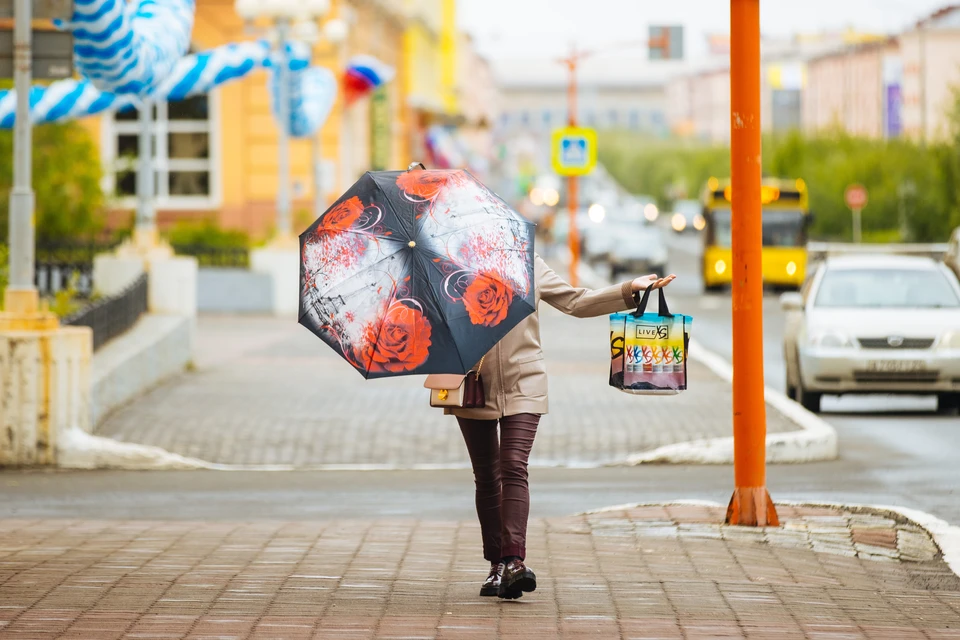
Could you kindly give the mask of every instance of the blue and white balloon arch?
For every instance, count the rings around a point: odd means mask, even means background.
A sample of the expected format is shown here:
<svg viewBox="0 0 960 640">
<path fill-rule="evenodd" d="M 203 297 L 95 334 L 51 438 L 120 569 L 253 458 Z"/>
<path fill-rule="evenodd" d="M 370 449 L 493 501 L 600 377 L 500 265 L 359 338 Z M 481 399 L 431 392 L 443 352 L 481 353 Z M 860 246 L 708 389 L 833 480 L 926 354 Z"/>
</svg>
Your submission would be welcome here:
<svg viewBox="0 0 960 640">
<path fill-rule="evenodd" d="M 340 87 L 336 76 L 325 68 L 312 66 L 310 48 L 304 43 L 288 41 L 283 56 L 263 41 L 230 44 L 197 54 L 187 55 L 195 10 L 193 0 L 75 0 L 72 20 L 57 25 L 74 33 L 76 67 L 84 79 L 59 81 L 45 87 L 33 87 L 30 94 L 31 118 L 34 124 L 62 122 L 115 110 L 125 110 L 157 102 L 181 100 L 201 94 L 260 69 L 271 70 L 270 88 L 274 116 L 279 118 L 280 64 L 288 64 L 289 120 L 281 125 L 293 137 L 310 137 L 315 135 L 327 120 Z M 16 117 L 16 91 L 0 91 L 0 130 L 13 128 Z M 385 66 L 379 82 L 389 81 L 393 71 Z"/>
</svg>

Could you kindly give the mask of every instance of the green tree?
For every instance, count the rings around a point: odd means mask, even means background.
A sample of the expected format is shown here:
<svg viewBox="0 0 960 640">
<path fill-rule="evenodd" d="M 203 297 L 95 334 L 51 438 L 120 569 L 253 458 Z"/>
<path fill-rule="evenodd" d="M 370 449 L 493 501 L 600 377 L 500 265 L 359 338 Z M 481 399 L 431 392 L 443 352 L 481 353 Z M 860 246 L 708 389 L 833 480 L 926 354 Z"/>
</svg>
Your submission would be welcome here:
<svg viewBox="0 0 960 640">
<path fill-rule="evenodd" d="M 777 136 L 765 136 L 763 142 L 763 169 L 765 175 L 783 178 L 803 178 L 808 184 L 811 210 L 814 214 L 813 238 L 829 240 L 850 240 L 852 236 L 852 216 L 844 201 L 845 188 L 854 182 L 867 186 L 870 201 L 863 213 L 864 238 L 869 241 L 888 242 L 901 240 L 901 223 L 906 222 L 909 239 L 922 242 L 943 242 L 960 222 L 960 97 L 958 93 L 949 118 L 953 127 L 950 140 L 924 146 L 905 139 L 883 140 L 854 137 L 842 131 L 828 131 L 809 138 L 797 131 Z M 670 186 L 682 185 L 687 188 L 687 197 L 697 197 L 709 176 L 729 177 L 729 146 L 704 145 L 688 141 L 656 141 L 620 132 L 600 138 L 600 160 L 628 191 L 653 195 L 665 206 L 669 205 Z"/>
<path fill-rule="evenodd" d="M 33 187 L 36 193 L 36 227 L 38 239 L 52 241 L 91 237 L 101 232 L 104 226 L 104 197 L 100 184 L 102 172 L 98 151 L 86 129 L 74 122 L 42 125 L 35 128 L 33 134 Z M 11 131 L 0 131 L 0 242 L 7 243 L 9 212 L 9 197 L 13 180 L 13 136 Z"/>
</svg>

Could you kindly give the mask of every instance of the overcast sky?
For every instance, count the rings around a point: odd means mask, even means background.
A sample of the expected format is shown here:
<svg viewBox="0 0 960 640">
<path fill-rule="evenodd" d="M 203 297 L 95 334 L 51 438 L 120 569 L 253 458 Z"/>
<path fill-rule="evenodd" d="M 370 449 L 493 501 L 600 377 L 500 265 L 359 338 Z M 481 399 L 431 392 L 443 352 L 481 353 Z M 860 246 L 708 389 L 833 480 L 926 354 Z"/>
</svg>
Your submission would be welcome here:
<svg viewBox="0 0 960 640">
<path fill-rule="evenodd" d="M 458 18 L 461 26 L 475 37 L 481 52 L 489 58 L 526 56 L 552 58 L 565 53 L 574 41 L 578 47 L 590 49 L 647 38 L 647 27 L 652 24 L 680 24 L 685 27 L 688 57 L 699 57 L 706 52 L 705 35 L 709 33 L 729 33 L 729 3 L 725 0 L 458 0 Z M 945 5 L 946 0 L 761 0 L 761 30 L 766 35 L 774 36 L 853 28 L 860 31 L 893 34 Z"/>
</svg>

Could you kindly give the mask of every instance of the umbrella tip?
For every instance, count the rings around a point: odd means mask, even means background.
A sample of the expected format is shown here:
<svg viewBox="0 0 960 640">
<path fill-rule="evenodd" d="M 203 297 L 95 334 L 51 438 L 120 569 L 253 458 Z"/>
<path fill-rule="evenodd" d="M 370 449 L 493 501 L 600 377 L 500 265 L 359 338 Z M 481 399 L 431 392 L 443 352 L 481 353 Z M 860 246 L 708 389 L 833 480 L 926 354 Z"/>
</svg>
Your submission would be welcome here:
<svg viewBox="0 0 960 640">
<path fill-rule="evenodd" d="M 409 164 L 407 171 L 412 171 L 416 169 L 423 170 L 425 170 L 425 166 L 420 162 L 416 161 Z"/>
</svg>

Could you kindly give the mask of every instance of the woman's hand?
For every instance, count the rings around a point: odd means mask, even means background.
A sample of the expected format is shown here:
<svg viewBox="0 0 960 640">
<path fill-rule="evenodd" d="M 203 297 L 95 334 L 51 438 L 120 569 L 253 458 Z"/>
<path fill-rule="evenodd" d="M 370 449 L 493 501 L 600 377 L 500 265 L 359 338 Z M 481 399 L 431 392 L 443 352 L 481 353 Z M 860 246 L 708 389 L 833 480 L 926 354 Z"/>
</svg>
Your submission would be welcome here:
<svg viewBox="0 0 960 640">
<path fill-rule="evenodd" d="M 636 278 L 632 283 L 632 291 L 636 293 L 650 289 L 657 289 L 665 287 L 675 280 L 676 276 L 672 274 L 661 279 L 656 273 Z"/>
</svg>

